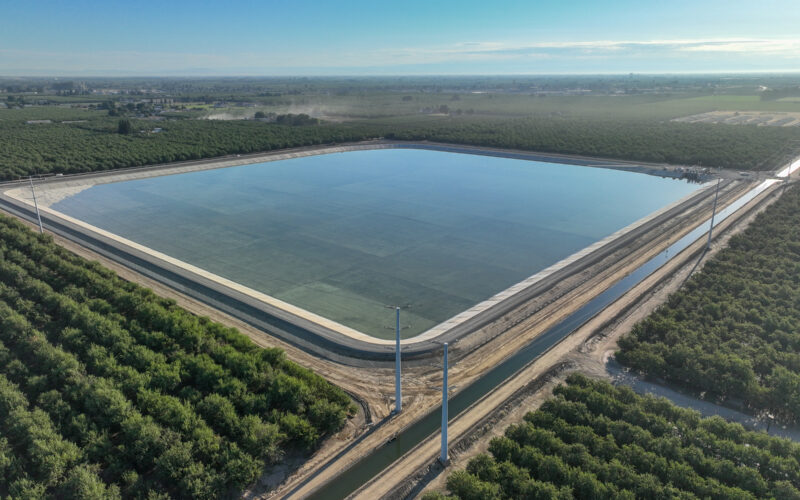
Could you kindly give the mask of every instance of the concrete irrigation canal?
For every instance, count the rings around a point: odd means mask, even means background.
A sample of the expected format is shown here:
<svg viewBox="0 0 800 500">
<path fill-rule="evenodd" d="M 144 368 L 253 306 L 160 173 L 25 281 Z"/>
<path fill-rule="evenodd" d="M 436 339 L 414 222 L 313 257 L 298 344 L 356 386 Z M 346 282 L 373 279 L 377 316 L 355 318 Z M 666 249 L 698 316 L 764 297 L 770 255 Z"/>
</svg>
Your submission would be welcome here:
<svg viewBox="0 0 800 500">
<path fill-rule="evenodd" d="M 451 421 L 502 383 L 532 362 L 644 279 L 699 239 L 708 234 L 711 220 L 706 220 L 658 255 L 597 296 L 558 324 L 544 332 L 517 353 L 453 396 L 449 400 L 449 417 Z M 428 437 L 439 432 L 441 417 L 441 405 L 433 411 L 401 432 L 393 439 L 360 460 L 347 470 L 320 488 L 308 498 L 315 500 L 346 498 Z M 747 192 L 716 215 L 713 223 L 715 227 L 779 180 L 768 180 Z M 292 497 L 292 491 L 283 498 Z"/>
</svg>

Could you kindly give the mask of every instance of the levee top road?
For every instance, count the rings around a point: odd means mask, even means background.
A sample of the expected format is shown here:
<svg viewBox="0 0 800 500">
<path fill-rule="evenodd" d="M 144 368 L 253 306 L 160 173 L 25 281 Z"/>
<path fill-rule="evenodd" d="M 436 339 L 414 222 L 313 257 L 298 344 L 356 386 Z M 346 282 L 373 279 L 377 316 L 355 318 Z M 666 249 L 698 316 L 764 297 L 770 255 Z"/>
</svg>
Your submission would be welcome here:
<svg viewBox="0 0 800 500">
<path fill-rule="evenodd" d="M 394 334 L 394 312 L 384 305 L 402 305 L 403 338 L 414 336 L 575 252 L 699 188 L 694 184 L 630 172 L 436 151 L 385 149 L 331 154 L 98 185 L 56 203 L 51 208 L 108 231 L 376 337 L 391 338 Z"/>
</svg>

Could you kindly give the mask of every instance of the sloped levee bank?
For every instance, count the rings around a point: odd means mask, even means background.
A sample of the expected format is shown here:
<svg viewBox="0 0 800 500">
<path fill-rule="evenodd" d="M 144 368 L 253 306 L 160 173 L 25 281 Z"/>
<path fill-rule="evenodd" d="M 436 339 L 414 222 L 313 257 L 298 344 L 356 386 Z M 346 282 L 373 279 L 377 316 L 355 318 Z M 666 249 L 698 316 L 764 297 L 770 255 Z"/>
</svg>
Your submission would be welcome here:
<svg viewBox="0 0 800 500">
<path fill-rule="evenodd" d="M 679 177 L 693 167 L 587 157 L 583 156 L 533 152 L 529 151 L 430 142 L 400 141 L 378 139 L 377 140 L 335 145 L 312 146 L 259 153 L 232 155 L 223 157 L 117 169 L 112 170 L 50 176 L 37 179 L 37 183 L 56 184 L 60 187 L 72 189 L 76 187 L 83 188 L 92 185 L 214 169 L 336 153 L 382 149 L 416 149 L 477 155 L 582 166 L 626 170 L 663 177 Z M 3 182 L 3 186 L 17 186 L 24 187 L 29 182 L 27 178 L 14 181 Z M 711 177 L 702 177 L 702 181 Z M 697 169 L 701 174 L 703 169 Z"/>
</svg>

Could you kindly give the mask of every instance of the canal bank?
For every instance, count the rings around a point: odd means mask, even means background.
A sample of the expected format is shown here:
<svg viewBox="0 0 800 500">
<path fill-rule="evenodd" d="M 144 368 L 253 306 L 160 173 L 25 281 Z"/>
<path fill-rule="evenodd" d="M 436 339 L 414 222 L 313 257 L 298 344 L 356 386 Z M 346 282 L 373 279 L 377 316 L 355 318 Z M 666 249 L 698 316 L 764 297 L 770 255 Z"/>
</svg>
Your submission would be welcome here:
<svg viewBox="0 0 800 500">
<path fill-rule="evenodd" d="M 683 262 L 702 252 L 705 245 L 704 239 L 710 223 L 706 220 L 663 252 L 654 257 L 555 326 L 549 329 L 513 356 L 453 396 L 450 401 L 451 433 L 455 442 L 477 422 L 504 401 L 496 387 L 512 384 L 517 372 L 530 372 L 537 376 L 546 373 L 546 367 L 536 366 L 537 361 L 600 311 L 621 297 L 655 272 L 671 262 L 675 265 L 677 256 Z M 297 489 L 284 498 L 345 498 L 366 482 L 356 494 L 356 498 L 379 498 L 391 493 L 391 497 L 403 498 L 402 491 L 410 491 L 414 486 L 408 478 L 415 475 L 423 475 L 433 466 L 438 450 L 437 429 L 441 410 L 438 408 L 396 436 L 393 440 L 362 459 L 355 465 L 329 482 L 314 489 L 314 493 L 303 488 Z M 739 217 L 748 210 L 738 213 L 739 209 L 774 187 L 778 180 L 763 182 L 718 213 L 713 227 L 732 224 L 730 217 L 734 213 Z M 392 475 L 380 474 L 390 464 Z M 531 383 L 529 377 L 524 383 Z"/>
</svg>

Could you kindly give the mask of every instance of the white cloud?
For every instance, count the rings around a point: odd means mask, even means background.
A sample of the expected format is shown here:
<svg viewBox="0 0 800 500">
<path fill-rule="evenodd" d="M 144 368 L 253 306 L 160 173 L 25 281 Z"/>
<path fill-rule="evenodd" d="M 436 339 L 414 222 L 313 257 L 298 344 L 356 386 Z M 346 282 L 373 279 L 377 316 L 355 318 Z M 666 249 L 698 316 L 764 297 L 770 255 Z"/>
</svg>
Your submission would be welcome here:
<svg viewBox="0 0 800 500">
<path fill-rule="evenodd" d="M 484 42 L 471 42 L 430 49 L 409 48 L 397 50 L 397 54 L 438 55 L 446 56 L 463 55 L 490 55 L 498 53 L 532 53 L 540 51 L 565 50 L 584 51 L 619 51 L 640 49 L 674 51 L 749 53 L 769 53 L 797 57 L 800 53 L 800 39 L 677 39 L 671 40 L 636 41 L 628 40 L 610 40 L 518 43 Z"/>
<path fill-rule="evenodd" d="M 362 56 L 362 60 L 390 62 L 397 64 L 431 64 L 453 62 L 520 60 L 538 60 L 554 58 L 571 58 L 581 60 L 593 58 L 689 57 L 693 54 L 704 53 L 735 56 L 768 56 L 779 58 L 800 59 L 800 39 L 777 39 L 773 40 L 757 39 L 670 39 L 646 41 L 623 40 L 568 41 L 523 43 L 517 42 L 466 42 L 444 46 L 423 48 L 413 47 L 386 49 L 369 53 L 367 58 Z"/>
<path fill-rule="evenodd" d="M 753 54 L 770 55 L 797 58 L 800 54 L 800 39 L 769 40 L 747 39 L 739 40 L 724 40 L 704 41 L 682 47 L 682 50 L 693 52 L 717 52 L 737 54 Z"/>
</svg>

